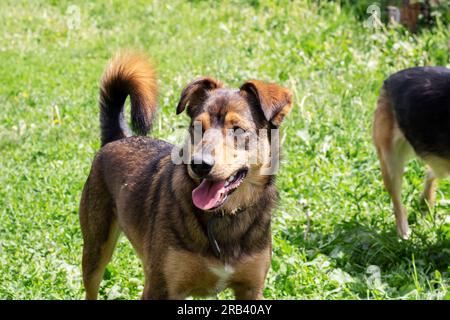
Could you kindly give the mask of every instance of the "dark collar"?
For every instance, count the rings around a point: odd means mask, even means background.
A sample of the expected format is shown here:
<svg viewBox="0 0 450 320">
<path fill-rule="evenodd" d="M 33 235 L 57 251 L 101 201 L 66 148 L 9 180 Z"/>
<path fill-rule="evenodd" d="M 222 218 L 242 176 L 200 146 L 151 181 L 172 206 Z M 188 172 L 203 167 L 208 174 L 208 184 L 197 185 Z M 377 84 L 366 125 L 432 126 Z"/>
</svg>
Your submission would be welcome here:
<svg viewBox="0 0 450 320">
<path fill-rule="evenodd" d="M 214 232 L 213 223 L 218 219 L 220 219 L 224 216 L 214 215 L 208 220 L 207 225 L 207 235 L 209 243 L 210 246 L 215 256 L 220 260 L 221 258 L 221 250 L 219 245 L 215 237 Z"/>
<path fill-rule="evenodd" d="M 221 250 L 217 240 L 215 236 L 214 229 L 214 225 L 216 221 L 219 221 L 224 218 L 226 214 L 224 210 L 222 209 L 212 213 L 212 216 L 208 219 L 207 224 L 207 235 L 209 243 L 210 246 L 215 256 L 220 260 L 222 259 Z M 237 211 L 233 212 L 233 216 L 240 213 L 253 206 L 249 206 L 251 207 L 246 207 L 237 209 Z"/>
</svg>

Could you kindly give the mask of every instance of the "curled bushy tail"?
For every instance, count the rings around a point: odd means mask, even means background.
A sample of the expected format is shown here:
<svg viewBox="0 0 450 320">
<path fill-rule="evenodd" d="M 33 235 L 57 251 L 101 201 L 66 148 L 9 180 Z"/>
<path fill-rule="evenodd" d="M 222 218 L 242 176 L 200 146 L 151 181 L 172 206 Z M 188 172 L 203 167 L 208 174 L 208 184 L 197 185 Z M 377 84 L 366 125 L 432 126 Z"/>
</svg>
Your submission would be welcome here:
<svg viewBox="0 0 450 320">
<path fill-rule="evenodd" d="M 155 70 L 144 55 L 134 53 L 124 52 L 118 54 L 111 59 L 101 79 L 100 97 L 99 101 L 100 109 L 101 141 L 102 146 L 110 142 L 127 137 L 127 130 L 123 112 L 126 98 L 130 95 L 131 107 L 131 122 L 133 132 L 138 135 L 146 135 L 151 128 L 152 121 L 156 111 L 157 105 L 157 87 Z"/>
</svg>

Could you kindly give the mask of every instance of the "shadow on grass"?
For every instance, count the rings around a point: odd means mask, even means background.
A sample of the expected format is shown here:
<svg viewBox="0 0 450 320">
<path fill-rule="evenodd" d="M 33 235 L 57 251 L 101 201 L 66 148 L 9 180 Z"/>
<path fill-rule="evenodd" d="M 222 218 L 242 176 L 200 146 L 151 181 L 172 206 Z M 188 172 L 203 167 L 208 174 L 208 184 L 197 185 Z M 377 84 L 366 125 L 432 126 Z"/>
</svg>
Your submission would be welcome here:
<svg viewBox="0 0 450 320">
<path fill-rule="evenodd" d="M 437 270 L 444 272 L 448 270 L 450 262 L 450 228 L 448 224 L 435 227 L 422 226 L 420 222 L 411 225 L 413 232 L 410 239 L 402 240 L 397 236 L 394 226 L 383 224 L 372 226 L 366 225 L 354 218 L 348 221 L 342 222 L 335 226 L 333 233 L 321 234 L 313 230 L 312 235 L 316 232 L 315 236 L 304 239 L 303 230 L 292 230 L 288 233 L 295 237 L 287 236 L 286 240 L 301 248 L 304 248 L 313 255 L 324 254 L 336 261 L 336 266 L 350 273 L 365 272 L 368 266 L 373 265 L 379 266 L 383 272 L 399 271 L 399 268 L 412 267 L 412 262 L 425 273 Z"/>
</svg>

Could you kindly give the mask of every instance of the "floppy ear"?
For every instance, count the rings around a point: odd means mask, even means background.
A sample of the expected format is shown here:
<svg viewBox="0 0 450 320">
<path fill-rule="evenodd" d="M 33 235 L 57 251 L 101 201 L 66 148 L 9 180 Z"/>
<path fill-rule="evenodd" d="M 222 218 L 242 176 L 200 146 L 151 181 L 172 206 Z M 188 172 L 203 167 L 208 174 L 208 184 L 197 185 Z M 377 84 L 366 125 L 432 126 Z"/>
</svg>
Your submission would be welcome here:
<svg viewBox="0 0 450 320">
<path fill-rule="evenodd" d="M 272 83 L 268 83 L 258 80 L 249 80 L 240 87 L 241 92 L 245 92 L 254 98 L 256 102 L 261 109 L 267 121 L 271 122 L 274 126 L 279 126 L 292 107 L 292 93 L 288 89 Z"/>
<path fill-rule="evenodd" d="M 188 106 L 199 104 L 204 101 L 207 97 L 208 91 L 223 87 L 223 84 L 217 80 L 209 77 L 202 77 L 195 80 L 186 86 L 183 90 L 176 110 L 176 114 L 180 114 Z"/>
</svg>

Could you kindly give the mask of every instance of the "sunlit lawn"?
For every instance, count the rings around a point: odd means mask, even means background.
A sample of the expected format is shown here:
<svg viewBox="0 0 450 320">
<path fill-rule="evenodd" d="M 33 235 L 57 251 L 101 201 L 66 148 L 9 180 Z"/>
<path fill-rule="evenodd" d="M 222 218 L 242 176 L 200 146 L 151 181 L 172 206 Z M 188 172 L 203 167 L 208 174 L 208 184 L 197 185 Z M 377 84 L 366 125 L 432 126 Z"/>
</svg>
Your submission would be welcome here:
<svg viewBox="0 0 450 320">
<path fill-rule="evenodd" d="M 264 295 L 269 299 L 439 299 L 449 295 L 450 227 L 446 197 L 450 197 L 450 184 L 441 181 L 438 197 L 439 205 L 425 219 L 419 215 L 418 202 L 424 174 L 422 165 L 416 160 L 409 165 L 405 180 L 404 200 L 409 210 L 413 235 L 409 241 L 397 239 L 389 198 L 383 188 L 378 164 L 371 138 L 371 121 L 378 93 L 384 78 L 396 70 L 413 65 L 447 65 L 447 27 L 439 26 L 414 37 L 401 30 L 369 30 L 347 9 L 326 1 L 262 1 L 143 1 L 127 4 L 123 1 L 81 1 L 68 11 L 71 1 L 4 1 L 0 3 L 0 243 L 0 299 L 80 299 L 83 295 L 80 270 L 82 241 L 78 220 L 78 205 L 82 187 L 99 144 L 98 111 L 98 80 L 108 58 L 120 48 L 135 48 L 148 53 L 158 66 L 161 92 L 159 116 L 152 135 L 167 138 L 187 124 L 187 116 L 174 114 L 181 88 L 196 76 L 211 75 L 236 88 L 247 79 L 256 78 L 282 83 L 295 93 L 295 107 L 283 128 L 284 159 L 277 181 L 280 191 L 280 206 L 274 214 L 273 233 L 273 260 Z M 101 290 L 101 299 L 135 299 L 140 297 L 143 281 L 141 264 L 124 236 L 105 275 Z M 224 292 L 219 298 L 232 298 L 231 292 Z M 79 8 L 80 20 L 75 19 Z"/>
</svg>

